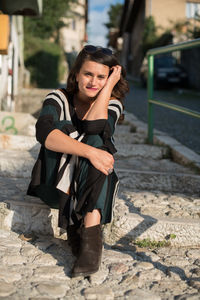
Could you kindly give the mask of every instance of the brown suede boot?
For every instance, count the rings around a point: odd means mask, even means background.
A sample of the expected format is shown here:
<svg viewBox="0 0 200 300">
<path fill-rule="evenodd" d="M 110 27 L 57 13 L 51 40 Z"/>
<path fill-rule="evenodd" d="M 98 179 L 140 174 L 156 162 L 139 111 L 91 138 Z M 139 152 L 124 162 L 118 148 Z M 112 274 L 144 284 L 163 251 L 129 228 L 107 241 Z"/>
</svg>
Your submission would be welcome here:
<svg viewBox="0 0 200 300">
<path fill-rule="evenodd" d="M 71 225 L 67 227 L 67 235 L 68 243 L 71 248 L 73 255 L 77 257 L 80 249 L 80 224 L 74 224 L 76 225 Z"/>
<path fill-rule="evenodd" d="M 72 272 L 72 277 L 83 276 L 88 276 L 98 271 L 101 262 L 102 248 L 102 236 L 101 225 L 95 225 L 97 226 L 87 227 L 89 228 L 82 227 L 81 230 L 81 239 L 80 250 L 79 255 L 74 265 Z"/>
</svg>

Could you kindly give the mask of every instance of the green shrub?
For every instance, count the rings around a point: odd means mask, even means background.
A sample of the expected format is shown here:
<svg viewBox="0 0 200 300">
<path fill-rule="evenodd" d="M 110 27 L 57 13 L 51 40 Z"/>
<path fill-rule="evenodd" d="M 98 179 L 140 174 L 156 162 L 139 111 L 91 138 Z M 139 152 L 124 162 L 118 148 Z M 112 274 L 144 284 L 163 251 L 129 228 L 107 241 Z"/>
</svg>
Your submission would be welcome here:
<svg viewBox="0 0 200 300">
<path fill-rule="evenodd" d="M 59 82 L 62 77 L 63 73 L 62 63 L 65 59 L 64 54 L 62 50 L 58 44 L 50 42 L 51 41 L 43 39 L 36 37 L 25 35 L 25 49 L 24 53 L 25 57 L 25 64 L 26 68 L 30 71 L 31 75 L 31 85 L 41 88 L 54 88 L 58 87 Z"/>
</svg>

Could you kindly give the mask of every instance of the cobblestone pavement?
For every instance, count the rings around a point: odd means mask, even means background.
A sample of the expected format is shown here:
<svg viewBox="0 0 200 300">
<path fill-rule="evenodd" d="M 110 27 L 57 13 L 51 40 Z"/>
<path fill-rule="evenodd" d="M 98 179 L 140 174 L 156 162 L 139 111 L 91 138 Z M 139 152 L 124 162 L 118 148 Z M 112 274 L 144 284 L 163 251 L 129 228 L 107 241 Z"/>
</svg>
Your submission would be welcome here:
<svg viewBox="0 0 200 300">
<path fill-rule="evenodd" d="M 80 277 L 71 279 L 70 272 L 74 259 L 68 246 L 67 241 L 50 236 L 33 236 L 25 237 L 16 233 L 1 230 L 0 233 L 0 278 L 1 282 L 0 287 L 0 297 L 6 299 L 138 299 L 146 299 L 150 300 L 167 299 L 188 299 L 195 300 L 200 299 L 200 266 L 199 247 L 182 248 L 170 247 L 165 247 L 153 249 L 141 248 L 130 243 L 118 243 L 113 246 L 105 244 L 103 253 L 101 269 L 95 274 L 87 278 Z M 24 240 L 29 238 L 29 242 Z"/>
<path fill-rule="evenodd" d="M 1 150 L 0 175 L 0 299 L 16 300 L 56 299 L 61 300 L 70 299 L 99 299 L 112 300 L 116 299 L 145 300 L 200 300 L 200 193 L 200 178 L 196 170 L 188 166 L 181 165 L 172 160 L 169 148 L 165 146 L 152 146 L 146 144 L 146 133 L 142 127 L 134 128 L 127 118 L 126 122 L 117 128 L 115 138 L 118 151 L 115 158 L 115 166 L 121 183 L 115 206 L 113 222 L 104 227 L 104 247 L 100 271 L 88 277 L 71 278 L 71 269 L 75 259 L 72 254 L 67 241 L 66 233 L 57 227 L 57 210 L 51 210 L 37 198 L 29 197 L 25 195 L 33 162 L 39 147 L 33 141 L 25 137 L 23 149 L 13 141 L 7 150 Z"/>
</svg>

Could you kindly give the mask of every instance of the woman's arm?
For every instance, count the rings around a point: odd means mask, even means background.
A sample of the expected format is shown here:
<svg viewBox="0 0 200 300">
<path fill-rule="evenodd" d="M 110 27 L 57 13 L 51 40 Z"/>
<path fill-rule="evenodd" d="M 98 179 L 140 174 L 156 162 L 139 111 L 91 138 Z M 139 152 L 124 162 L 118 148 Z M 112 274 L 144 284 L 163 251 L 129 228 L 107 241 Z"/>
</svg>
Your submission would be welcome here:
<svg viewBox="0 0 200 300">
<path fill-rule="evenodd" d="M 48 94 L 43 104 L 43 107 L 41 111 L 40 116 L 36 124 L 36 137 L 38 141 L 48 149 L 57 152 L 81 156 L 89 159 L 93 166 L 106 175 L 108 175 L 108 169 L 113 168 L 114 160 L 112 155 L 107 152 L 93 147 L 80 142 L 74 139 L 67 135 L 68 130 L 70 133 L 73 128 L 68 123 L 66 130 L 65 129 L 66 124 L 63 123 L 63 121 L 59 122 L 61 111 L 60 99 L 58 95 L 55 91 Z"/>
<path fill-rule="evenodd" d="M 78 141 L 68 136 L 61 131 L 56 129 L 52 131 L 51 131 L 47 137 L 45 141 L 45 147 L 50 150 L 63 153 L 75 155 L 83 157 L 89 159 L 93 166 L 100 171 L 106 175 L 108 175 L 108 171 L 109 169 L 113 169 L 114 161 L 113 156 L 109 153 L 106 151 L 101 150 Z"/>
<path fill-rule="evenodd" d="M 110 76 L 109 76 L 105 85 L 100 92 L 97 98 L 92 106 L 89 111 L 85 119 L 88 120 L 107 119 L 108 119 L 108 111 L 109 99 L 110 101 L 112 91 L 117 82 L 120 80 L 121 68 L 121 66 L 117 65 L 112 68 L 112 72 Z"/>
</svg>

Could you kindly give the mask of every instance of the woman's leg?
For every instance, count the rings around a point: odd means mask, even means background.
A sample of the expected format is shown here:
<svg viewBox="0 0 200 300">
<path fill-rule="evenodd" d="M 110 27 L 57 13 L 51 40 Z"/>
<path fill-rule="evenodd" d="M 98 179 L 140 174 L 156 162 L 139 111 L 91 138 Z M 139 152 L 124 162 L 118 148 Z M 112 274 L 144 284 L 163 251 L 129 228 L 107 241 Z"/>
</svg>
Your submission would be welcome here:
<svg viewBox="0 0 200 300">
<path fill-rule="evenodd" d="M 85 217 L 84 220 L 84 224 L 85 228 L 87 228 L 93 226 L 99 225 L 101 220 L 101 214 L 99 210 L 98 209 L 94 209 L 92 212 L 88 212 Z"/>
<path fill-rule="evenodd" d="M 81 158 L 80 161 L 80 172 L 77 181 L 78 190 L 77 191 L 78 201 L 77 210 L 85 212 L 84 217 L 84 223 L 80 230 L 81 234 L 80 235 L 80 251 L 72 271 L 72 277 L 81 276 L 88 276 L 98 271 L 101 262 L 102 248 L 103 244 L 102 239 L 102 232 L 100 223 L 101 221 L 101 209 L 95 208 L 91 211 L 84 210 L 84 204 L 89 203 L 95 203 L 101 193 L 101 190 L 104 184 L 105 179 L 105 175 L 98 171 L 86 160 Z M 95 147 L 101 147 L 103 143 L 102 139 L 98 136 L 90 136 L 86 142 L 86 143 L 91 145 Z"/>
<path fill-rule="evenodd" d="M 80 228 L 81 232 L 80 237 L 81 235 L 80 246 L 80 251 L 72 271 L 72 277 L 83 276 L 85 277 L 90 275 L 98 271 L 100 266 L 102 253 L 102 249 L 103 245 L 102 236 L 101 226 L 99 223 L 99 225 L 87 227 L 84 226 Z"/>
</svg>

